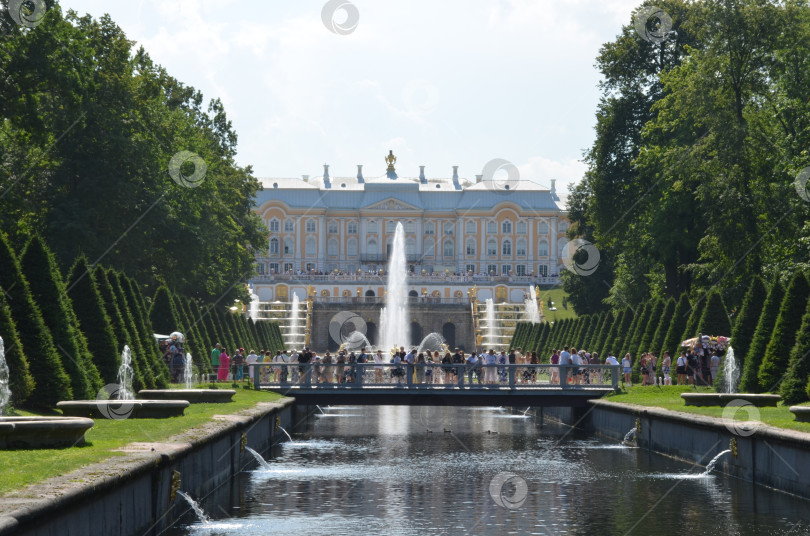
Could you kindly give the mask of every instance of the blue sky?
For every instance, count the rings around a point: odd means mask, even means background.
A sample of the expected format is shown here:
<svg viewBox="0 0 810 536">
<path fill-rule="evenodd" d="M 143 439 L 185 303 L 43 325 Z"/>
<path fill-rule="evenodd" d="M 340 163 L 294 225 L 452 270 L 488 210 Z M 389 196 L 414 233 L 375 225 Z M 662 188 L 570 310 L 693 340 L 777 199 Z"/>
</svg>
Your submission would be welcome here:
<svg viewBox="0 0 810 536">
<path fill-rule="evenodd" d="M 615 38 L 641 0 L 499 0 L 385 1 L 351 0 L 360 17 L 355 30 L 345 35 L 329 31 L 321 17 L 326 0 L 308 0 L 292 2 L 231 0 L 62 0 L 62 7 L 98 17 L 107 13 L 177 79 L 202 91 L 206 99 L 220 97 L 239 136 L 238 162 L 253 165 L 257 177 L 319 176 L 327 162 L 332 176 L 355 176 L 357 164 L 364 164 L 365 176 L 383 175 L 388 149 L 395 151 L 399 176 L 418 176 L 418 165 L 425 165 L 428 177 L 449 177 L 455 164 L 461 176 L 473 179 L 490 159 L 503 158 L 517 165 L 523 177 L 547 185 L 555 178 L 560 194 L 583 176 L 582 152 L 593 142 L 599 75 L 593 65 L 600 45 Z M 338 10 L 333 21 L 343 25 L 348 13 Z"/>
</svg>

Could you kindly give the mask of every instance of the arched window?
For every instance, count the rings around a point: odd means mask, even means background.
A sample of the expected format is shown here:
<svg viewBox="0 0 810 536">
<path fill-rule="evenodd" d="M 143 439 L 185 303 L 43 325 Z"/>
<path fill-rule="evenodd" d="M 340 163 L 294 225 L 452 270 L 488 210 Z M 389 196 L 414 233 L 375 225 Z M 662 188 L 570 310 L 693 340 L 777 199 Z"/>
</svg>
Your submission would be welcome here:
<svg viewBox="0 0 810 536">
<path fill-rule="evenodd" d="M 369 255 L 375 255 L 379 254 L 378 245 L 376 240 L 372 239 L 370 241 L 369 239 L 367 246 L 367 250 Z"/>
<path fill-rule="evenodd" d="M 367 224 L 368 233 L 375 234 L 378 232 L 377 223 L 376 221 L 369 221 Z"/>
<path fill-rule="evenodd" d="M 272 255 L 278 255 L 279 253 L 279 240 L 276 238 L 271 238 L 270 241 L 269 249 L 269 253 Z"/>
<path fill-rule="evenodd" d="M 549 232 L 549 226 L 547 222 L 545 221 L 540 221 L 538 227 L 538 233 L 542 235 L 550 233 Z"/>
<path fill-rule="evenodd" d="M 493 221 L 489 221 L 488 223 L 487 221 L 487 234 L 497 234 L 497 223 Z"/>
<path fill-rule="evenodd" d="M 358 243 L 356 239 L 352 237 L 347 242 L 347 254 L 349 257 L 353 257 L 357 256 L 358 252 Z"/>
<path fill-rule="evenodd" d="M 501 228 L 503 234 L 511 234 L 512 232 L 512 225 L 511 221 L 508 220 L 504 220 L 501 225 L 502 230 Z"/>
<path fill-rule="evenodd" d="M 497 243 L 494 238 L 487 241 L 487 255 L 491 257 L 493 257 L 497 256 Z"/>
<path fill-rule="evenodd" d="M 338 225 L 337 221 L 329 221 L 327 227 L 327 232 L 330 234 L 337 234 L 338 232 Z"/>
<path fill-rule="evenodd" d="M 471 256 L 475 256 L 476 254 L 476 244 L 475 240 L 468 240 L 466 243 L 466 255 Z"/>
<path fill-rule="evenodd" d="M 416 254 L 416 244 L 414 239 L 409 237 L 406 241 L 405 248 L 407 256 L 408 255 L 412 255 Z"/>
<path fill-rule="evenodd" d="M 284 223 L 284 231 L 287 232 L 294 232 L 295 228 L 295 221 L 291 219 L 286 219 Z"/>
<path fill-rule="evenodd" d="M 563 232 L 567 231 L 569 227 L 569 223 L 566 221 L 564 221 L 559 224 L 559 232 Z"/>
<path fill-rule="evenodd" d="M 445 240 L 443 243 L 443 253 L 444 257 L 452 257 L 454 254 L 454 241 L 452 240 Z"/>
<path fill-rule="evenodd" d="M 295 250 L 294 249 L 294 242 L 292 238 L 289 237 L 284 239 L 284 255 L 294 255 Z"/>
<path fill-rule="evenodd" d="M 328 240 L 327 248 L 327 252 L 328 256 L 332 256 L 333 257 L 338 255 L 338 243 L 337 239 L 333 238 L 332 238 Z"/>
<path fill-rule="evenodd" d="M 385 232 L 389 234 L 391 234 L 395 232 L 396 227 L 396 223 L 393 221 L 387 221 L 385 225 Z"/>
<path fill-rule="evenodd" d="M 427 235 L 431 235 L 435 234 L 435 228 L 433 222 L 429 222 L 425 224 L 425 234 Z"/>
<path fill-rule="evenodd" d="M 280 222 L 277 218 L 273 218 L 269 223 L 269 228 L 271 232 L 279 232 L 280 228 Z"/>
<path fill-rule="evenodd" d="M 466 222 L 465 232 L 468 234 L 475 234 L 476 232 L 476 223 L 471 220 Z"/>
<path fill-rule="evenodd" d="M 407 221 L 404 226 L 404 229 L 406 233 L 414 233 L 415 231 L 415 223 L 412 221 Z"/>
<path fill-rule="evenodd" d="M 558 255 L 561 257 L 566 257 L 568 256 L 563 254 L 566 253 L 565 249 L 569 241 L 565 238 L 561 238 L 558 245 L 558 251 L 559 249 Z"/>
<path fill-rule="evenodd" d="M 433 257 L 435 254 L 435 243 L 433 239 L 428 239 L 425 241 L 424 250 L 424 255 L 427 257 Z"/>
<path fill-rule="evenodd" d="M 512 245 L 511 241 L 507 239 L 503 241 L 502 250 L 502 254 L 506 256 L 511 256 L 512 252 Z"/>
<path fill-rule="evenodd" d="M 347 234 L 358 234 L 358 223 L 353 221 L 347 224 Z"/>
<path fill-rule="evenodd" d="M 527 225 L 525 221 L 519 221 L 516 225 L 516 230 L 518 234 L 526 234 L 527 232 Z"/>
<path fill-rule="evenodd" d="M 316 224 L 315 220 L 310 219 L 312 220 L 307 220 L 305 226 L 305 231 L 308 233 L 312 233 L 316 232 Z"/>
<path fill-rule="evenodd" d="M 317 247 L 316 241 L 314 237 L 309 237 L 306 241 L 306 256 L 312 256 L 316 255 Z"/>
<path fill-rule="evenodd" d="M 517 240 L 516 245 L 516 255 L 519 256 L 526 256 L 526 240 L 522 238 L 521 238 Z"/>
<path fill-rule="evenodd" d="M 548 256 L 549 252 L 549 245 L 547 240 L 544 239 L 539 241 L 537 255 L 540 256 Z"/>
</svg>

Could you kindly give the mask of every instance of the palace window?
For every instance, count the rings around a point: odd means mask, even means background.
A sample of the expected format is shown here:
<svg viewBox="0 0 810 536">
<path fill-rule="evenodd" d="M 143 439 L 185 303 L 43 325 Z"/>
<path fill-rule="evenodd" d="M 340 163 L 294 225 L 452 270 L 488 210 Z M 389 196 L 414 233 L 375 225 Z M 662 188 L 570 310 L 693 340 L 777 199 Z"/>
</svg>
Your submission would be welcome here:
<svg viewBox="0 0 810 536">
<path fill-rule="evenodd" d="M 510 274 L 509 273 L 512 271 L 512 265 L 506 264 L 504 265 L 502 265 L 502 267 L 501 274 L 505 276 Z"/>
<path fill-rule="evenodd" d="M 285 272 L 289 272 L 293 270 L 293 264 L 291 263 L 285 263 L 284 266 L 284 270 Z"/>
<path fill-rule="evenodd" d="M 487 255 L 491 257 L 497 256 L 497 243 L 494 239 L 490 239 L 487 243 Z"/>
<path fill-rule="evenodd" d="M 542 235 L 548 234 L 549 232 L 549 226 L 547 222 L 543 221 L 540 221 L 538 227 L 538 233 Z"/>
<path fill-rule="evenodd" d="M 547 240 L 544 239 L 539 241 L 537 255 L 543 257 L 548 256 L 549 252 L 549 245 Z"/>
<path fill-rule="evenodd" d="M 358 241 L 354 238 L 350 238 L 347 243 L 347 255 L 350 257 L 356 257 L 358 253 Z"/>
<path fill-rule="evenodd" d="M 293 238 L 286 238 L 284 241 L 284 255 L 293 255 L 294 253 L 294 243 L 292 239 Z"/>
<path fill-rule="evenodd" d="M 414 233 L 416 227 L 414 222 L 412 221 L 407 221 L 404 226 L 405 232 L 410 233 Z"/>
<path fill-rule="evenodd" d="M 516 232 L 519 234 L 526 234 L 527 232 L 527 223 L 524 221 L 519 221 L 516 225 Z"/>
<path fill-rule="evenodd" d="M 524 265 L 517 265 L 516 268 L 516 275 L 521 276 L 525 276 L 526 274 L 526 266 Z"/>
<path fill-rule="evenodd" d="M 512 225 L 511 221 L 507 220 L 506 220 L 502 222 L 501 226 L 502 234 L 511 234 L 512 232 Z"/>
<path fill-rule="evenodd" d="M 305 231 L 308 233 L 312 233 L 316 232 L 316 222 L 313 220 L 308 220 L 306 223 L 305 227 Z"/>
<path fill-rule="evenodd" d="M 390 234 L 395 232 L 396 224 L 392 221 L 388 221 L 387 223 L 386 221 L 385 232 L 389 234 Z"/>
<path fill-rule="evenodd" d="M 538 275 L 542 276 L 543 277 L 547 277 L 548 275 L 548 266 L 546 265 L 539 265 L 538 268 Z"/>
<path fill-rule="evenodd" d="M 347 233 L 350 234 L 357 234 L 358 232 L 358 226 L 357 222 L 349 222 L 347 226 Z"/>
<path fill-rule="evenodd" d="M 502 247 L 502 255 L 507 256 L 511 256 L 512 254 L 512 245 L 511 241 L 507 239 L 508 240 L 504 240 Z"/>
<path fill-rule="evenodd" d="M 295 224 L 294 220 L 288 219 L 284 221 L 284 231 L 287 232 L 294 232 L 295 228 Z"/>
<path fill-rule="evenodd" d="M 265 273 L 265 267 L 264 263 L 257 263 L 256 267 L 256 271 L 258 275 L 264 275 Z"/>
<path fill-rule="evenodd" d="M 434 224 L 431 222 L 429 222 L 425 224 L 425 229 L 424 234 L 429 235 L 433 235 L 434 233 Z"/>
<path fill-rule="evenodd" d="M 338 232 L 338 223 L 334 221 L 329 221 L 331 222 L 328 222 L 327 232 L 330 234 L 337 234 Z M 309 222 L 307 222 L 307 231 L 310 232 L 315 232 L 313 231 L 309 231 Z"/>
<path fill-rule="evenodd" d="M 465 268 L 466 271 L 469 272 L 475 273 L 476 267 L 476 265 L 474 264 L 467 264 Z"/>
<path fill-rule="evenodd" d="M 475 256 L 476 254 L 476 244 L 474 240 L 468 240 L 466 243 L 466 255 L 471 256 Z"/>
<path fill-rule="evenodd" d="M 435 243 L 433 239 L 429 239 L 425 241 L 424 250 L 424 255 L 427 257 L 433 257 L 435 254 Z"/>
<path fill-rule="evenodd" d="M 565 221 L 564 221 L 559 224 L 559 232 L 563 232 L 567 231 L 569 227 L 569 223 Z"/>
<path fill-rule="evenodd" d="M 271 232 L 279 232 L 280 227 L 280 223 L 278 219 L 274 218 L 270 221 L 269 226 L 269 228 Z"/>
<path fill-rule="evenodd" d="M 312 256 L 316 255 L 317 247 L 316 241 L 314 237 L 309 237 L 306 241 L 306 256 Z"/>
<path fill-rule="evenodd" d="M 476 223 L 473 221 L 467 221 L 466 224 L 465 228 L 465 232 L 468 234 L 475 234 L 476 232 Z"/>
<path fill-rule="evenodd" d="M 489 221 L 488 223 L 487 221 L 487 234 L 497 234 L 497 223 L 493 221 Z"/>
<path fill-rule="evenodd" d="M 367 246 L 367 251 L 369 255 L 376 255 L 379 253 L 377 241 L 374 239 L 372 239 L 368 241 Z"/>
<path fill-rule="evenodd" d="M 367 224 L 368 233 L 372 234 L 376 234 L 378 231 L 378 226 L 376 221 L 369 221 Z"/>
<path fill-rule="evenodd" d="M 487 268 L 487 274 L 490 275 L 497 275 L 498 272 L 497 265 L 488 265 Z"/>
<path fill-rule="evenodd" d="M 270 240 L 269 249 L 269 253 L 272 255 L 278 255 L 279 251 L 279 240 L 276 238 L 271 238 Z"/>
<path fill-rule="evenodd" d="M 279 264 L 277 263 L 270 263 L 269 266 L 270 272 L 273 273 L 279 273 Z"/>
<path fill-rule="evenodd" d="M 327 247 L 327 255 L 333 257 L 338 255 L 338 242 L 335 238 L 331 238 L 328 242 Z"/>
<path fill-rule="evenodd" d="M 526 243 L 525 239 L 522 238 L 517 241 L 516 246 L 516 255 L 521 256 L 526 256 Z"/>
<path fill-rule="evenodd" d="M 454 234 L 455 224 L 451 222 L 445 222 L 444 224 L 443 231 L 445 235 L 452 235 Z"/>
<path fill-rule="evenodd" d="M 445 240 L 443 244 L 443 253 L 444 257 L 452 257 L 454 254 L 454 244 L 453 240 Z"/>
<path fill-rule="evenodd" d="M 416 250 L 416 243 L 414 239 L 409 237 L 406 241 L 405 248 L 406 255 L 414 255 L 417 253 Z"/>
</svg>

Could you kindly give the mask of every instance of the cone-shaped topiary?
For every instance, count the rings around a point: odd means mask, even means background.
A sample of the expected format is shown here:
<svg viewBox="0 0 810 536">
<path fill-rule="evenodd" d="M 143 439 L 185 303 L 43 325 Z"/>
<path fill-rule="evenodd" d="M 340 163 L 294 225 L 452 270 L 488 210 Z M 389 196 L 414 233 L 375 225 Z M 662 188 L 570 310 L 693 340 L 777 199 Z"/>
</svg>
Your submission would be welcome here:
<svg viewBox="0 0 810 536">
<path fill-rule="evenodd" d="M 604 311 L 594 316 L 596 317 L 585 340 L 585 346 L 592 352 L 598 352 L 597 345 L 598 337 L 607 317 L 607 312 Z"/>
<path fill-rule="evenodd" d="M 180 328 L 180 320 L 173 306 L 169 290 L 164 284 L 156 290 L 149 313 L 151 326 L 155 333 L 167 335 Z"/>
<path fill-rule="evenodd" d="M 20 262 L 23 274 L 29 283 L 33 299 L 39 306 L 44 322 L 50 331 L 60 359 L 65 370 L 70 378 L 71 390 L 76 399 L 91 399 L 95 397 L 96 391 L 88 379 L 86 371 L 87 356 L 83 355 L 77 338 L 80 334 L 71 323 L 72 304 L 65 292 L 65 287 L 54 258 L 41 239 L 36 236 L 30 240 L 20 258 Z"/>
<path fill-rule="evenodd" d="M 616 340 L 619 329 L 624 320 L 625 314 L 625 310 L 620 310 L 616 315 L 610 327 L 602 347 L 600 351 L 600 355 L 608 356 L 608 354 L 612 353 L 618 357 L 620 354 L 619 350 L 614 347 L 613 344 Z"/>
<path fill-rule="evenodd" d="M 147 360 L 150 365 L 155 381 L 155 385 L 159 388 L 164 388 L 168 386 L 170 372 L 162 357 L 158 343 L 154 337 L 154 332 L 151 327 L 147 312 L 142 308 L 143 298 L 136 280 L 127 277 L 121 273 L 116 273 L 116 278 L 125 297 L 138 329 Z"/>
<path fill-rule="evenodd" d="M 593 347 L 603 359 L 607 357 L 603 352 L 604 344 L 612 325 L 615 320 L 615 316 L 612 311 L 606 311 L 604 315 L 605 316 L 604 321 L 600 327 L 597 335 L 592 345 Z"/>
<path fill-rule="evenodd" d="M 794 344 L 810 292 L 810 286 L 804 274 L 799 272 L 794 275 L 791 281 L 780 306 L 780 311 L 758 372 L 759 387 L 762 392 L 776 389 L 787 368 L 790 352 Z"/>
<path fill-rule="evenodd" d="M 109 384 L 116 383 L 118 371 L 121 363 L 120 354 L 123 348 L 123 342 L 120 347 L 106 312 L 93 275 L 90 270 L 87 261 L 84 257 L 79 257 L 75 262 L 68 277 L 67 292 L 73 303 L 74 311 L 78 319 L 80 328 L 87 340 L 89 349 L 93 357 L 93 361 L 104 383 Z"/>
<path fill-rule="evenodd" d="M 758 372 L 775 324 L 784 294 L 784 289 L 779 281 L 776 281 L 770 290 L 760 312 L 755 331 L 748 350 L 741 358 L 743 362 L 742 374 L 739 388 L 741 392 L 747 392 L 756 393 L 760 392 L 758 377 Z M 732 339 L 732 347 L 735 341 Z"/>
<path fill-rule="evenodd" d="M 630 336 L 629 332 L 631 324 L 633 324 L 636 314 L 628 306 L 624 312 L 622 323 L 617 329 L 616 336 L 612 343 L 612 350 L 617 353 L 616 357 L 621 358 L 628 350 L 629 341 L 627 340 Z"/>
<path fill-rule="evenodd" d="M 742 370 L 744 369 L 744 360 L 750 348 L 762 308 L 768 294 L 762 279 L 758 275 L 753 278 L 736 318 L 731 334 L 731 341 L 738 367 Z"/>
<path fill-rule="evenodd" d="M 657 325 L 660 321 L 661 313 L 663 310 L 664 304 L 663 300 L 657 298 L 648 304 L 647 319 L 644 326 L 640 326 L 641 334 L 637 346 L 635 346 L 634 360 L 633 375 L 633 382 L 640 381 L 640 370 L 641 354 L 647 352 L 654 352 L 651 343 Z M 660 356 L 656 355 L 658 359 L 656 367 L 660 367 Z"/>
<path fill-rule="evenodd" d="M 692 306 L 688 316 L 684 330 L 681 334 L 681 341 L 689 339 L 697 336 L 699 332 L 698 327 L 699 322 L 702 316 L 706 301 L 707 296 L 704 295 Z"/>
<path fill-rule="evenodd" d="M 0 287 L 6 294 L 6 300 L 19 335 L 19 339 L 29 361 L 29 368 L 35 383 L 33 392 L 27 401 L 27 405 L 37 407 L 53 407 L 59 401 L 72 399 L 72 391 L 69 377 L 65 371 L 57 350 L 54 345 L 51 334 L 42 317 L 40 309 L 34 301 L 29 285 L 22 272 L 17 257 L 10 247 L 4 234 L 0 233 Z"/>
<path fill-rule="evenodd" d="M 731 337 L 731 324 L 720 293 L 715 289 L 709 293 L 705 301 L 700 320 L 698 322 L 697 331 L 705 335 L 724 336 Z"/>
<path fill-rule="evenodd" d="M 666 302 L 655 330 L 655 333 L 649 345 L 649 347 L 659 359 L 659 363 L 663 358 L 663 351 L 659 350 L 661 349 L 669 326 L 676 308 L 676 303 L 674 299 L 670 297 Z M 670 354 L 674 361 L 676 357 Z"/>
<path fill-rule="evenodd" d="M 779 392 L 785 404 L 796 404 L 810 400 L 806 387 L 810 378 L 810 344 L 810 300 L 802 318 L 801 325 L 790 353 L 786 376 L 780 386 Z"/>
<path fill-rule="evenodd" d="M 659 355 L 663 356 L 664 351 L 668 351 L 672 357 L 673 364 L 680 354 L 680 344 L 682 340 L 681 336 L 685 329 L 687 320 L 690 313 L 691 307 L 685 292 L 680 297 L 677 303 L 664 339 Z"/>
<path fill-rule="evenodd" d="M 11 392 L 11 402 L 14 406 L 25 404 L 34 389 L 35 383 L 20 339 L 5 297 L 5 293 L 0 292 L 0 336 L 4 341 L 5 357 L 9 371 L 9 388 Z"/>
</svg>

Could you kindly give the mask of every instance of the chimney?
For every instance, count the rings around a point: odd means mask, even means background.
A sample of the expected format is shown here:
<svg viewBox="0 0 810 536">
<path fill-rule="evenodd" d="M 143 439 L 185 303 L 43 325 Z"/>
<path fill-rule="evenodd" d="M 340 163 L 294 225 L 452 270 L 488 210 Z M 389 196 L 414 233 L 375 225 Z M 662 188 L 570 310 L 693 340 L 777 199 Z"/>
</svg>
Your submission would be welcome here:
<svg viewBox="0 0 810 536">
<path fill-rule="evenodd" d="M 481 183 L 483 175 L 475 175 L 476 179 L 476 183 Z"/>
<path fill-rule="evenodd" d="M 555 194 L 556 196 L 556 179 L 551 179 L 550 184 L 551 182 L 551 186 L 550 190 L 551 194 Z"/>
<path fill-rule="evenodd" d="M 419 169 L 420 169 L 419 180 L 421 184 L 427 184 L 427 181 L 424 170 L 425 170 L 425 166 L 420 164 Z"/>
<path fill-rule="evenodd" d="M 358 170 L 357 175 L 358 184 L 359 183 L 364 183 L 364 178 L 362 174 L 362 171 L 363 165 L 357 165 Z"/>
<path fill-rule="evenodd" d="M 324 164 L 324 168 L 323 179 L 325 188 L 329 189 L 331 188 L 331 184 L 329 174 L 329 166 L 328 164 Z"/>
<path fill-rule="evenodd" d="M 460 166 L 452 166 L 453 168 L 453 175 L 452 179 L 453 185 L 456 190 L 461 190 L 461 187 L 459 182 L 458 171 L 458 167 Z"/>
<path fill-rule="evenodd" d="M 309 175 L 302 175 L 302 178 L 304 182 L 308 182 L 309 178 Z"/>
</svg>

